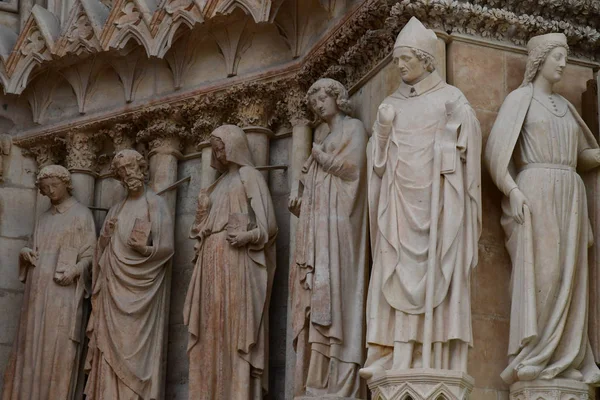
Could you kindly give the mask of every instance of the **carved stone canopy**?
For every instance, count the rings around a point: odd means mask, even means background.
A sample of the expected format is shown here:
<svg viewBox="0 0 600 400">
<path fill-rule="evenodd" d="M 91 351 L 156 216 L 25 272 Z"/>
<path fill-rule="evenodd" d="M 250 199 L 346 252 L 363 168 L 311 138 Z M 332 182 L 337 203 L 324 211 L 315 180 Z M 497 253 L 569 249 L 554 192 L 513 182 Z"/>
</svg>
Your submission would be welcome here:
<svg viewBox="0 0 600 400">
<path fill-rule="evenodd" d="M 141 105 L 129 107 L 127 113 L 116 113 L 108 117 L 89 118 L 70 124 L 69 128 L 98 130 L 120 124 L 143 125 L 139 130 L 149 125 L 142 120 L 153 119 L 153 115 L 166 107 L 177 112 L 184 127 L 186 143 L 202 143 L 211 130 L 222 124 L 255 125 L 267 127 L 274 131 L 289 125 L 306 124 L 310 119 L 303 96 L 306 89 L 319 78 L 328 77 L 337 80 L 351 89 L 389 57 L 396 35 L 412 16 L 419 18 L 426 27 L 449 33 L 448 37 L 457 34 L 473 35 L 502 43 L 523 46 L 531 36 L 552 31 L 561 31 L 566 33 L 573 57 L 583 56 L 590 60 L 600 57 L 600 34 L 597 30 L 600 19 L 589 16 L 600 16 L 597 4 L 587 0 L 574 0 L 562 5 L 563 21 L 556 23 L 550 14 L 555 0 L 545 0 L 540 13 L 534 17 L 523 13 L 533 7 L 531 0 L 520 2 L 521 6 L 511 6 L 512 0 L 474 0 L 463 2 L 453 2 L 445 0 L 366 0 L 335 28 L 325 42 L 320 42 L 291 68 L 258 78 L 247 78 L 231 82 L 225 81 L 221 86 L 195 92 L 156 106 Z M 132 51 L 144 46 L 131 41 L 128 55 L 120 60 L 123 77 L 123 85 L 129 88 L 125 91 L 133 96 L 132 89 L 135 85 L 136 68 Z M 65 128 L 55 125 L 14 139 L 18 145 L 31 146 L 46 137 L 65 135 Z M 169 63 L 171 69 L 181 74 L 185 67 L 173 58 Z M 94 34 L 101 39 L 106 25 L 100 26 L 92 24 Z M 134 24 L 141 25 L 155 20 L 142 14 Z M 271 20 L 286 6 L 279 3 L 277 7 L 271 8 Z M 74 65 L 83 72 L 92 70 L 93 66 L 81 63 Z M 35 11 L 30 18 L 39 20 L 45 12 Z M 585 18 L 578 14 L 582 7 L 587 13 Z M 118 21 L 125 23 L 129 20 L 123 14 Z M 128 15 L 141 10 L 134 7 Z M 119 1 L 109 12 L 114 13 Z M 193 9 L 195 3 L 185 3 Z M 29 48 L 35 48 L 34 41 L 30 43 Z M 43 109 L 39 100 L 37 109 Z M 87 96 L 78 96 L 84 101 Z M 98 0 L 77 0 L 86 2 Z"/>
</svg>

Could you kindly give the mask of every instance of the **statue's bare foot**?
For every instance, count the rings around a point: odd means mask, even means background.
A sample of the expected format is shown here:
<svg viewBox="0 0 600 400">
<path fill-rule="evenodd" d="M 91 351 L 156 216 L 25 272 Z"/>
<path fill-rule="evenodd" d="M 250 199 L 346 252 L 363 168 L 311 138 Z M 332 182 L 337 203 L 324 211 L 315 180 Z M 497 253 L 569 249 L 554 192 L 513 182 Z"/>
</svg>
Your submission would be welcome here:
<svg viewBox="0 0 600 400">
<path fill-rule="evenodd" d="M 385 370 L 382 366 L 378 365 L 371 365 L 371 366 L 359 369 L 359 373 L 360 377 L 366 380 L 370 379 L 376 374 L 382 373 L 386 371 Z"/>
<path fill-rule="evenodd" d="M 519 380 L 524 381 L 528 381 L 535 380 L 539 376 L 542 371 L 542 367 L 530 366 L 521 366 L 517 371 L 517 375 Z"/>
<path fill-rule="evenodd" d="M 559 378 L 561 378 L 579 381 L 583 381 L 583 375 L 580 371 L 573 369 L 568 369 L 559 376 Z"/>
</svg>

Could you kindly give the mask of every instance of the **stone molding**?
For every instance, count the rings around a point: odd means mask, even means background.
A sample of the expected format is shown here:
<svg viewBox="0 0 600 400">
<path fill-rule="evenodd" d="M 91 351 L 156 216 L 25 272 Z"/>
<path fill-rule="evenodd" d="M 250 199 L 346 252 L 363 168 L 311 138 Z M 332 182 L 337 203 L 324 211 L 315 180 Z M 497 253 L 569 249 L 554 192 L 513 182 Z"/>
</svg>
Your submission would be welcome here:
<svg viewBox="0 0 600 400">
<path fill-rule="evenodd" d="M 307 56 L 299 74 L 300 81 L 312 81 L 324 75 L 338 78 L 347 74 L 350 81 L 356 79 L 372 57 L 381 59 L 381 53 L 389 52 L 395 35 L 411 16 L 417 16 L 428 27 L 441 29 L 449 33 L 464 33 L 522 45 L 529 37 L 553 31 L 565 32 L 575 55 L 595 60 L 600 59 L 600 5 L 595 0 L 525 0 L 517 2 L 510 0 L 469 0 L 460 2 L 448 0 L 366 0 L 330 37 Z M 131 42 L 148 56 L 164 58 L 174 43 L 177 32 L 182 25 L 190 29 L 218 15 L 230 13 L 240 7 L 254 23 L 271 23 L 281 25 L 281 21 L 276 21 L 277 12 L 284 7 L 281 1 L 217 0 L 167 0 L 154 7 L 154 2 L 143 0 L 116 0 L 110 9 L 99 0 L 76 0 L 65 25 L 61 27 L 56 16 L 38 5 L 34 7 L 21 33 L 15 40 L 14 35 L 0 29 L 0 80 L 6 93 L 20 94 L 28 85 L 36 72 L 70 54 L 81 56 L 123 49 Z M 235 75 L 237 63 L 247 47 L 246 40 L 223 50 L 229 75 Z M 183 60 L 168 60 L 179 84 L 186 57 L 182 54 Z M 321 6 L 330 11 L 331 1 L 320 1 Z M 554 20 L 555 15 L 560 15 L 563 20 Z M 218 29 L 213 32 L 218 43 Z M 245 32 L 246 20 L 240 32 Z M 245 39 L 251 35 L 239 33 Z M 324 58 L 335 62 L 323 62 Z"/>
<path fill-rule="evenodd" d="M 583 382 L 563 379 L 554 379 L 552 380 L 539 380 L 522 382 L 518 382 L 510 386 L 510 400 L 536 400 L 540 399 L 549 400 L 590 400 L 595 399 L 595 388 L 591 387 Z"/>
<path fill-rule="evenodd" d="M 468 400 L 474 385 L 474 379 L 466 373 L 457 371 L 447 370 L 423 369 L 412 369 L 408 370 L 390 371 L 375 376 L 367 382 L 372 395 L 373 400 L 403 400 L 410 397 L 414 400 L 437 400 L 441 399 L 454 400 Z"/>
<path fill-rule="evenodd" d="M 120 123 L 146 127 L 148 120 L 157 119 L 157 115 L 167 116 L 176 113 L 181 126 L 185 127 L 184 144 L 199 144 L 205 142 L 211 131 L 221 124 L 230 123 L 242 126 L 255 125 L 267 127 L 276 133 L 281 128 L 310 124 L 312 117 L 306 105 L 305 94 L 308 86 L 321 77 L 331 77 L 351 88 L 361 83 L 389 59 L 395 37 L 412 14 L 422 19 L 425 25 L 437 29 L 439 34 L 451 41 L 455 37 L 469 37 L 468 31 L 474 33 L 473 40 L 484 40 L 492 46 L 519 49 L 528 37 L 556 28 L 567 32 L 570 41 L 580 38 L 574 45 L 573 52 L 586 48 L 600 48 L 600 34 L 590 26 L 584 35 L 582 30 L 568 31 L 568 24 L 559 27 L 539 16 L 532 21 L 524 17 L 516 17 L 514 13 L 497 8 L 493 9 L 467 2 L 452 2 L 445 0 L 367 0 L 350 12 L 344 20 L 303 59 L 298 61 L 295 67 L 240 81 L 226 82 L 220 87 L 214 87 L 165 99 L 162 105 L 130 107 L 128 112 L 116 112 L 111 115 L 71 121 L 68 127 L 93 131 L 109 128 Z M 65 135 L 66 127 L 57 126 L 37 130 L 15 138 L 15 144 L 29 148 L 48 137 Z M 122 81 L 132 88 L 135 80 L 135 69 L 124 68 Z M 185 69 L 186 55 L 181 55 L 181 65 L 172 67 L 181 74 Z M 82 105 L 92 85 L 88 84 L 81 92 Z M 145 20 L 141 16 L 136 20 L 141 24 Z M 498 0 L 495 4 L 502 6 L 502 1 Z M 598 65 L 590 61 L 588 66 Z M 123 79 L 130 74 L 132 79 Z M 45 104 L 41 99 L 36 103 Z"/>
</svg>

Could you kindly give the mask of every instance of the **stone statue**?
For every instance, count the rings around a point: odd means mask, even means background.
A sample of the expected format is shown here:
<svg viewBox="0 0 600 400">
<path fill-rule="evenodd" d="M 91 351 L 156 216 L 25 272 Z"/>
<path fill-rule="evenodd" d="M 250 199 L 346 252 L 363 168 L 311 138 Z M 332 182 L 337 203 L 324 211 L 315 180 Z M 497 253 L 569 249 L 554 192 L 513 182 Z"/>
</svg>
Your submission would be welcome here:
<svg viewBox="0 0 600 400">
<path fill-rule="evenodd" d="M 38 218 L 33 236 L 33 247 L 21 249 L 19 261 L 19 279 L 25 283 L 25 288 L 20 321 L 11 359 L 5 372 L 3 400 L 74 399 L 83 382 L 83 376 L 79 370 L 85 335 L 85 323 L 84 298 L 89 296 L 90 290 L 92 260 L 96 243 L 94 220 L 91 211 L 71 196 L 72 186 L 70 173 L 63 166 L 51 165 L 43 168 L 39 173 L 36 184 L 42 195 L 49 197 L 52 207 Z"/>
<path fill-rule="evenodd" d="M 127 197 L 111 208 L 107 215 L 98 243 L 93 272 L 92 312 L 88 326 L 89 350 L 86 365 L 89 376 L 85 390 L 88 400 L 108 400 L 121 399 L 158 400 L 164 397 L 164 373 L 166 366 L 166 343 L 169 297 L 167 281 L 171 260 L 174 250 L 174 228 L 169 208 L 164 199 L 155 194 L 144 183 L 148 163 L 136 150 L 120 150 L 113 159 L 111 169 L 127 189 Z"/>
<path fill-rule="evenodd" d="M 316 132 L 312 153 L 303 168 L 299 196 L 290 197 L 289 208 L 299 218 L 290 282 L 293 312 L 293 335 L 297 358 L 295 395 L 312 396 L 333 395 L 346 398 L 359 398 L 361 386 L 358 371 L 364 360 L 364 311 L 369 248 L 368 237 L 366 178 L 366 147 L 368 138 L 362 122 L 347 115 L 350 111 L 347 91 L 340 82 L 330 79 L 321 79 L 310 87 L 307 94 L 309 106 L 324 124 Z"/>
<path fill-rule="evenodd" d="M 431 368 L 466 372 L 468 348 L 472 343 L 470 292 L 469 276 L 478 259 L 477 245 L 481 230 L 480 162 L 481 150 L 481 132 L 475 114 L 464 95 L 456 88 L 445 83 L 435 69 L 436 35 L 413 17 L 399 34 L 393 50 L 394 62 L 400 70 L 402 81 L 398 89 L 380 105 L 370 145 L 369 190 L 369 206 L 373 263 L 367 303 L 367 360 L 360 374 L 367 379 L 388 370 L 407 370 L 413 368 Z"/>
<path fill-rule="evenodd" d="M 485 152 L 485 162 L 495 183 L 503 194 L 501 222 L 506 235 L 506 246 L 513 263 L 512 300 L 509 348 L 509 365 L 501 375 L 509 385 L 517 381 L 547 380 L 561 378 L 600 384 L 600 370 L 596 367 L 588 338 L 588 248 L 593 240 L 588 216 L 585 186 L 575 170 L 586 171 L 600 166 L 600 150 L 593 136 L 572 105 L 564 98 L 553 91 L 553 85 L 561 80 L 568 56 L 566 37 L 560 32 L 533 37 L 528 44 L 529 55 L 523 84 L 506 98 L 493 127 Z"/>
<path fill-rule="evenodd" d="M 238 126 L 224 125 L 213 131 L 210 137 L 212 151 L 211 166 L 223 173 L 217 181 L 199 193 L 196 217 L 189 236 L 197 241 L 195 265 L 184 306 L 184 323 L 188 327 L 189 383 L 189 399 L 219 400 L 224 399 L 261 399 L 268 386 L 268 311 L 275 266 L 275 241 L 277 229 L 273 205 L 268 187 L 261 173 L 255 169 L 245 133 Z"/>
</svg>

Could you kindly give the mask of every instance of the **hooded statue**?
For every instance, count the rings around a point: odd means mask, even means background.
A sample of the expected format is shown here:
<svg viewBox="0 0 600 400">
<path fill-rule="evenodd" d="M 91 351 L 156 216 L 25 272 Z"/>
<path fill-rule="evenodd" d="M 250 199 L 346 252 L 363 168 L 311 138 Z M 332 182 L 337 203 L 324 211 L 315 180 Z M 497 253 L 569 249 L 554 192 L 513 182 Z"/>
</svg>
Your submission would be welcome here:
<svg viewBox="0 0 600 400">
<path fill-rule="evenodd" d="M 559 81 L 566 62 L 568 48 L 565 35 L 556 33 L 533 37 L 528 44 L 529 58 L 523 84 L 505 99 L 492 130 L 486 147 L 484 160 L 494 182 L 504 195 L 502 205 L 503 215 L 501 220 L 506 236 L 506 246 L 513 264 L 511 291 L 512 301 L 508 355 L 510 360 L 509 365 L 500 376 L 509 384 L 518 381 L 561 378 L 596 384 L 600 381 L 600 372 L 595 364 L 588 336 L 588 248 L 593 240 L 588 217 L 586 194 L 583 182 L 576 170 L 586 166 L 589 155 L 594 158 L 598 152 L 598 144 L 572 104 L 556 93 L 544 93 L 533 84 L 551 53 L 561 72 L 557 77 Z M 513 207 L 519 197 L 523 199 L 523 206 Z"/>
<path fill-rule="evenodd" d="M 218 180 L 199 194 L 196 218 L 191 228 L 190 237 L 196 240 L 196 262 L 184 306 L 184 323 L 188 327 L 189 393 L 189 399 L 206 399 L 259 400 L 268 387 L 268 309 L 275 267 L 275 241 L 277 230 L 273 205 L 268 187 L 261 173 L 255 169 L 245 133 L 237 126 L 225 125 L 216 129 L 211 136 L 213 151 L 211 165 L 223 173 Z"/>
</svg>

